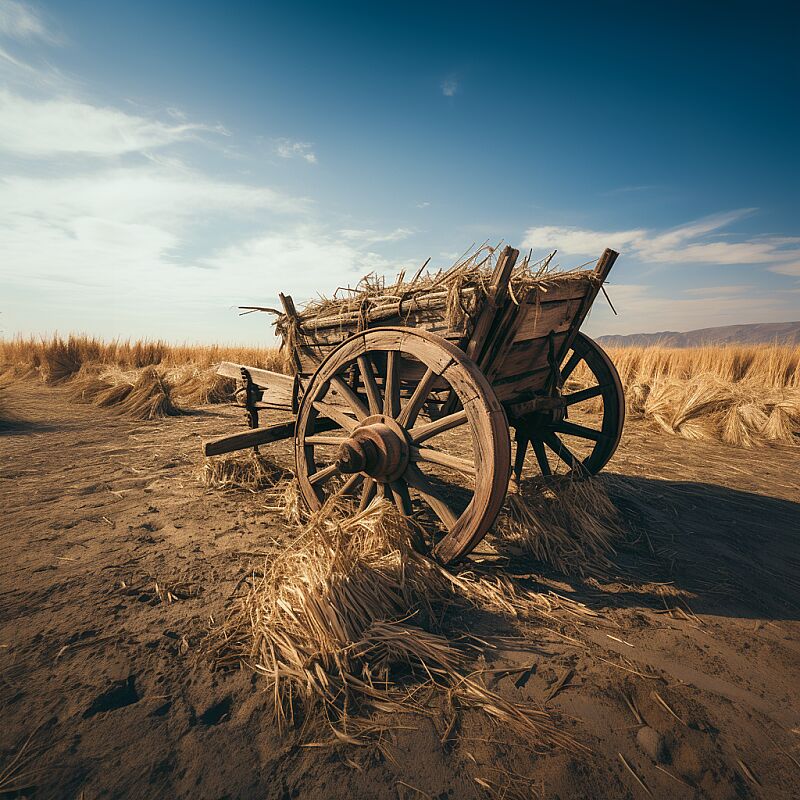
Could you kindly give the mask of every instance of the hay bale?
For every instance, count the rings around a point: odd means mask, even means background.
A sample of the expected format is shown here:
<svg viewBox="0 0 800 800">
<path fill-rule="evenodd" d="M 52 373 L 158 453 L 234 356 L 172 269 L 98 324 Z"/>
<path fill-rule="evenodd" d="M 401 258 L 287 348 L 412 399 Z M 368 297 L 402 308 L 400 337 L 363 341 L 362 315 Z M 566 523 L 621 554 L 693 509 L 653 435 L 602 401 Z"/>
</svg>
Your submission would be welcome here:
<svg viewBox="0 0 800 800">
<path fill-rule="evenodd" d="M 332 728 L 332 743 L 359 742 L 382 727 L 375 719 L 375 713 L 431 713 L 415 701 L 407 681 L 425 684 L 460 707 L 480 709 L 525 738 L 542 743 L 572 744 L 569 737 L 559 732 L 546 712 L 530 704 L 516 705 L 491 692 L 468 673 L 468 651 L 444 630 L 442 620 L 448 607 L 481 607 L 518 617 L 550 613 L 555 600 L 517 588 L 501 575 L 484 576 L 468 568 L 452 573 L 414 550 L 409 526 L 390 503 L 377 499 L 365 511 L 328 507 L 312 517 L 295 541 L 265 562 L 263 577 L 254 577 L 245 595 L 239 599 L 212 643 L 217 664 L 248 664 L 265 679 L 279 728 L 289 725 L 300 712 L 307 726 L 314 717 Z"/>
</svg>

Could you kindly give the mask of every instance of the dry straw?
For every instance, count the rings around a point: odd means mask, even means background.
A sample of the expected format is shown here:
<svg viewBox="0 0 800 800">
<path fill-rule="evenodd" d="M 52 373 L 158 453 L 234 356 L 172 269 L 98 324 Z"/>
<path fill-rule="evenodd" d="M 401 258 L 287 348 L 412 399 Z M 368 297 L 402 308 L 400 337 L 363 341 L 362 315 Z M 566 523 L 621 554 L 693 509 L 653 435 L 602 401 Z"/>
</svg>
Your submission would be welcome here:
<svg viewBox="0 0 800 800">
<path fill-rule="evenodd" d="M 391 726 L 386 714 L 416 712 L 436 716 L 436 701 L 424 703 L 421 691 L 450 707 L 479 709 L 527 740 L 543 744 L 575 744 L 558 730 L 546 711 L 529 704 L 516 705 L 487 689 L 476 672 L 471 672 L 468 651 L 445 626 L 448 608 L 477 607 L 512 617 L 550 617 L 555 607 L 568 601 L 523 590 L 501 574 L 482 574 L 468 567 L 452 573 L 413 550 L 408 522 L 387 502 L 378 499 L 365 510 L 326 508 L 311 518 L 296 541 L 265 563 L 262 577 L 254 576 L 246 594 L 238 600 L 224 627 L 215 633 L 213 655 L 220 666 L 245 662 L 262 675 L 271 696 L 276 719 L 281 729 L 293 723 L 298 715 L 310 726 L 313 720 L 324 720 L 328 733 L 312 732 L 326 744 L 363 742 L 370 733 Z M 579 613 L 590 613 L 582 605 L 569 603 Z M 442 735 L 446 739 L 453 724 L 449 724 Z"/>
<path fill-rule="evenodd" d="M 546 479 L 535 479 L 523 482 L 519 493 L 509 494 L 504 510 L 494 526 L 494 532 L 501 545 L 509 545 L 565 574 L 578 575 L 605 573 L 612 565 L 610 558 L 615 553 L 614 544 L 624 538 L 623 522 L 617 508 L 607 493 L 603 482 L 599 479 L 580 479 L 569 476 L 552 476 Z"/>
<path fill-rule="evenodd" d="M 696 440 L 713 440 L 748 448 L 773 443 L 797 445 L 800 428 L 800 347 L 779 345 L 725 346 L 676 349 L 658 347 L 613 349 L 609 353 L 618 370 L 625 389 L 628 410 L 631 415 L 649 420 L 658 430 Z M 567 388 L 580 387 L 589 377 L 586 371 L 577 370 Z"/>
<path fill-rule="evenodd" d="M 475 315 L 488 292 L 501 247 L 484 244 L 476 248 L 472 248 L 447 269 L 434 272 L 423 272 L 427 262 L 408 282 L 404 271 L 388 286 L 383 277 L 371 273 L 360 280 L 355 288 L 342 289 L 331 298 L 320 297 L 308 303 L 296 317 L 279 315 L 275 324 L 288 354 L 303 337 L 316 338 L 321 331 L 353 333 L 370 325 L 412 324 L 416 315 L 431 316 L 444 321 L 450 330 L 463 332 Z M 545 297 L 550 288 L 568 281 L 588 282 L 594 279 L 592 271 L 582 270 L 556 271 L 552 263 L 554 252 L 539 261 L 532 261 L 530 254 L 521 259 L 512 272 L 509 285 L 509 294 L 514 302 L 522 302 L 536 289 L 536 298 Z"/>
<path fill-rule="evenodd" d="M 200 480 L 207 488 L 230 489 L 239 489 L 254 492 L 265 489 L 269 489 L 289 477 L 290 473 L 259 453 L 250 450 L 243 453 L 236 453 L 205 459 L 200 474 Z"/>
</svg>

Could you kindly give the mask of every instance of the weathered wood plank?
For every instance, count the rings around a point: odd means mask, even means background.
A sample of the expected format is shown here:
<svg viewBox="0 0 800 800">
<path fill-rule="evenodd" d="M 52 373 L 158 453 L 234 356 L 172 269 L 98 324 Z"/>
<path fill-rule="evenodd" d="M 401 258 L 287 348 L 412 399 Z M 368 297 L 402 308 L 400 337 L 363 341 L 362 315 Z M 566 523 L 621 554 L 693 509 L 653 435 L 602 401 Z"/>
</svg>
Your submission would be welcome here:
<svg viewBox="0 0 800 800">
<path fill-rule="evenodd" d="M 204 455 L 213 456 L 261 445 L 293 437 L 295 429 L 295 423 L 293 419 L 292 421 L 281 423 L 266 427 L 253 429 L 230 435 L 215 438 L 204 442 Z"/>
<path fill-rule="evenodd" d="M 232 362 L 222 362 L 217 369 L 217 374 L 237 380 L 241 379 L 241 367 L 245 366 L 249 373 L 254 384 L 264 390 L 263 402 L 269 406 L 291 408 L 294 391 L 295 377 L 290 375 L 286 375 L 259 368 L 236 364 Z"/>
<path fill-rule="evenodd" d="M 500 371 L 493 382 L 495 384 L 525 373 L 549 366 L 547 360 L 549 344 L 547 336 L 516 343 L 512 346 L 507 355 Z M 568 326 L 566 330 L 557 333 L 554 337 L 555 351 L 558 352 L 568 333 Z"/>
<path fill-rule="evenodd" d="M 543 303 L 539 305 L 526 305 L 521 312 L 524 315 L 514 338 L 514 344 L 541 337 L 547 337 L 551 331 L 561 332 L 568 329 L 579 312 L 583 297 L 575 299 Z"/>
</svg>

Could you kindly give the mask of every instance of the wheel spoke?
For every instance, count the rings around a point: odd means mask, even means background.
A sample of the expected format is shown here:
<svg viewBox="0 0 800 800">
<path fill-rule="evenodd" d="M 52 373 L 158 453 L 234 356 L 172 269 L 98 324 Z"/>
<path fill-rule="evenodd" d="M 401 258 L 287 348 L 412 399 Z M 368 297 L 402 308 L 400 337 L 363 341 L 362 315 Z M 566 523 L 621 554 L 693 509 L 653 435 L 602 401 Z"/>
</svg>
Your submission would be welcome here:
<svg viewBox="0 0 800 800">
<path fill-rule="evenodd" d="M 582 438 L 598 442 L 607 438 L 607 435 L 600 431 L 581 425 L 565 421 L 560 421 L 548 426 L 549 430 Z"/>
<path fill-rule="evenodd" d="M 582 357 L 577 351 L 573 351 L 570 357 L 561 370 L 561 377 L 563 382 L 565 382 L 580 362 Z"/>
<path fill-rule="evenodd" d="M 346 438 L 334 436 L 314 434 L 306 437 L 304 443 L 310 445 L 340 445 L 347 440 Z"/>
<path fill-rule="evenodd" d="M 415 489 L 429 505 L 449 531 L 453 529 L 458 519 L 456 515 L 438 493 L 436 489 L 416 465 L 411 462 L 407 468 L 404 476 L 409 486 Z"/>
<path fill-rule="evenodd" d="M 411 397 L 400 413 L 397 419 L 398 423 L 407 428 L 412 428 L 427 398 L 430 391 L 438 376 L 433 369 L 428 368 L 422 379 L 417 385 Z"/>
<path fill-rule="evenodd" d="M 542 475 L 546 477 L 552 475 L 552 471 L 550 467 L 544 445 L 541 439 L 535 438 L 531 440 L 532 446 L 538 462 Z"/>
<path fill-rule="evenodd" d="M 335 463 L 324 468 L 309 476 L 308 480 L 313 485 L 321 484 L 329 479 L 332 475 L 336 473 L 338 469 Z"/>
<path fill-rule="evenodd" d="M 362 381 L 364 385 L 368 400 L 370 413 L 375 414 L 381 413 L 381 400 L 380 393 L 375 378 L 374 371 L 366 355 L 362 354 L 357 359 Z"/>
<path fill-rule="evenodd" d="M 423 553 L 429 552 L 429 550 L 422 531 L 412 518 L 413 508 L 408 486 L 402 478 L 389 484 L 394 501 L 399 513 L 408 518 L 408 525 L 411 541 L 416 550 Z"/>
<path fill-rule="evenodd" d="M 369 416 L 369 411 L 362 401 L 349 385 L 340 377 L 336 376 L 331 379 L 331 383 L 337 391 L 344 399 L 353 410 L 358 420 L 361 421 Z"/>
<path fill-rule="evenodd" d="M 399 512 L 405 516 L 410 516 L 412 512 L 411 498 L 409 494 L 408 487 L 404 481 L 400 480 L 396 480 L 389 484 L 394 502 Z"/>
<path fill-rule="evenodd" d="M 421 448 L 412 446 L 410 455 L 411 461 L 418 462 L 425 462 L 451 468 L 466 474 L 475 476 L 476 472 L 475 466 L 473 462 L 452 455 L 432 448 Z"/>
<path fill-rule="evenodd" d="M 376 481 L 371 477 L 367 477 L 364 482 L 359 507 L 359 511 L 363 511 L 367 507 L 374 496 L 376 487 Z"/>
<path fill-rule="evenodd" d="M 312 406 L 320 413 L 334 421 L 347 431 L 352 432 L 358 425 L 358 421 L 347 415 L 339 408 L 323 401 L 315 401 Z"/>
<path fill-rule="evenodd" d="M 517 445 L 513 470 L 513 474 L 518 484 L 520 480 L 523 470 L 526 452 L 530 440 L 527 436 L 523 436 L 517 439 Z"/>
<path fill-rule="evenodd" d="M 394 350 L 388 350 L 387 355 L 386 374 L 384 390 L 384 414 L 395 419 L 400 409 L 400 387 L 398 373 L 398 352 Z"/>
<path fill-rule="evenodd" d="M 562 395 L 562 399 L 567 407 L 601 395 L 610 387 L 597 385 L 568 395 Z"/>
<path fill-rule="evenodd" d="M 419 444 L 441 433 L 466 423 L 467 419 L 466 410 L 461 410 L 410 430 L 412 440 L 415 444 Z"/>
<path fill-rule="evenodd" d="M 361 473 L 355 473 L 348 478 L 346 482 L 333 494 L 331 499 L 342 497 L 352 493 L 364 479 L 364 475 Z"/>
<path fill-rule="evenodd" d="M 580 470 L 582 466 L 581 463 L 572 453 L 560 440 L 555 434 L 549 431 L 542 432 L 542 439 L 562 461 L 572 468 Z"/>
</svg>

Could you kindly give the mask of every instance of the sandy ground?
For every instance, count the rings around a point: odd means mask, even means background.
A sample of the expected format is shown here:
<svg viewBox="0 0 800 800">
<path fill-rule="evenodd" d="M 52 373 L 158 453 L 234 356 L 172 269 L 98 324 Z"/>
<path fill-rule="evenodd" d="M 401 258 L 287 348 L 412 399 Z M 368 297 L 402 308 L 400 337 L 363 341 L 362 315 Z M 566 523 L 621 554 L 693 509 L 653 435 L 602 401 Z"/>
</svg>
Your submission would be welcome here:
<svg viewBox="0 0 800 800">
<path fill-rule="evenodd" d="M 267 511 L 260 495 L 206 490 L 198 481 L 201 438 L 232 431 L 240 416 L 232 408 L 210 408 L 185 417 L 143 424 L 121 419 L 109 411 L 68 403 L 57 389 L 18 383 L 5 392 L 9 405 L 26 423 L 0 434 L 0 772 L 0 797 L 73 798 L 261 798 L 474 798 L 490 796 L 480 781 L 509 797 L 589 798 L 800 797 L 800 482 L 796 449 L 746 451 L 665 437 L 631 421 L 605 480 L 630 529 L 630 544 L 620 549 L 613 581 L 573 580 L 519 560 L 509 566 L 521 585 L 556 589 L 599 612 L 577 632 L 566 617 L 562 629 L 513 624 L 482 612 L 463 623 L 494 646 L 485 656 L 487 670 L 530 668 L 491 681 L 505 697 L 544 703 L 565 730 L 588 749 L 538 752 L 473 712 L 464 715 L 456 740 L 443 746 L 431 721 L 407 720 L 377 748 L 314 749 L 298 746 L 298 733 L 277 734 L 260 679 L 243 670 L 212 672 L 202 647 L 205 634 L 223 615 L 242 578 L 292 535 L 280 517 Z M 269 454 L 290 467 L 289 448 L 281 443 Z"/>
</svg>

